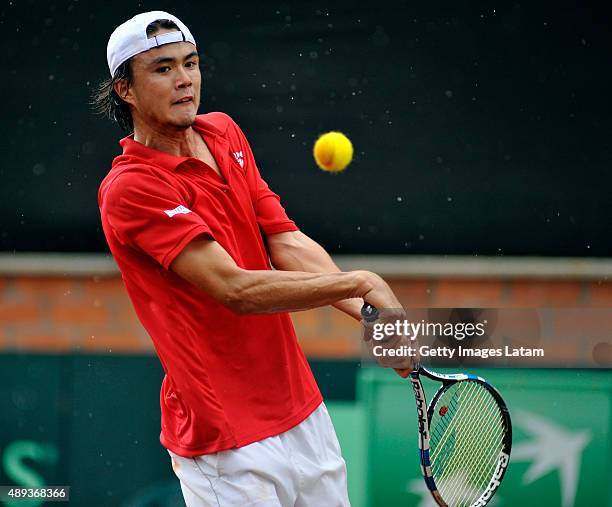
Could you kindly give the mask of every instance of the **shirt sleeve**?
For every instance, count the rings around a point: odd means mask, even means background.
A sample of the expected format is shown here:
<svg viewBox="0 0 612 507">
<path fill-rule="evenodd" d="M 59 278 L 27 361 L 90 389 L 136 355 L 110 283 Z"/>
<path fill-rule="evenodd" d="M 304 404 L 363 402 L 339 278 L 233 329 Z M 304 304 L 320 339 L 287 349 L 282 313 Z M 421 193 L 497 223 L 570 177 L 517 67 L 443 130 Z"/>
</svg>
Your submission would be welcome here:
<svg viewBox="0 0 612 507">
<path fill-rule="evenodd" d="M 210 229 L 203 219 L 188 208 L 186 199 L 169 182 L 152 175 L 142 174 L 120 175 L 113 181 L 107 193 L 104 211 L 111 230 L 119 242 L 136 249 L 155 259 L 159 264 L 168 269 L 172 261 L 192 239 L 202 234 L 212 237 Z"/>
<path fill-rule="evenodd" d="M 231 123 L 240 141 L 245 163 L 244 167 L 245 175 L 249 189 L 258 224 L 265 235 L 269 235 L 282 232 L 295 231 L 299 230 L 294 221 L 289 218 L 284 208 L 281 204 L 280 198 L 276 193 L 271 190 L 266 182 L 262 177 L 256 164 L 254 156 L 246 137 L 238 125 L 231 119 Z"/>
<path fill-rule="evenodd" d="M 290 219 L 280 201 L 280 197 L 270 189 L 268 185 L 261 177 L 258 170 L 253 164 L 256 173 L 253 178 L 254 182 L 253 189 L 253 203 L 256 213 L 258 223 L 265 235 L 275 234 L 282 232 L 295 231 L 299 230 L 294 221 Z"/>
</svg>

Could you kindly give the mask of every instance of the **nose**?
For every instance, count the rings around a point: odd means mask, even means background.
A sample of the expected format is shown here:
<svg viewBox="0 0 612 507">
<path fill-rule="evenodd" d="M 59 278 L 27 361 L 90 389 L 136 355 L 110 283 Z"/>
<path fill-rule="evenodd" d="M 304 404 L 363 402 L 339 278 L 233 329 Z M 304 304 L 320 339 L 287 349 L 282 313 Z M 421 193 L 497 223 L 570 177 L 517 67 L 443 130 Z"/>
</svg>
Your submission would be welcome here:
<svg viewBox="0 0 612 507">
<path fill-rule="evenodd" d="M 177 88 L 183 88 L 188 87 L 192 85 L 192 80 L 186 69 L 182 66 L 180 66 L 177 78 Z"/>
</svg>

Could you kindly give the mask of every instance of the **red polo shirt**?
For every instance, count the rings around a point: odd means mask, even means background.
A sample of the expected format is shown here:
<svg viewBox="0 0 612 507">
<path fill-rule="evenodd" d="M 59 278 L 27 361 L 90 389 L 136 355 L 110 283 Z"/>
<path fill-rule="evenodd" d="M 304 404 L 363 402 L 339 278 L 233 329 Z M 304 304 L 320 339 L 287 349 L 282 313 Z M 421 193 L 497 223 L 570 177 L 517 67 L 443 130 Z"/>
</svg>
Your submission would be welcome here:
<svg viewBox="0 0 612 507">
<path fill-rule="evenodd" d="M 289 314 L 238 315 L 168 269 L 172 261 L 191 240 L 198 236 L 212 237 L 228 252 L 240 267 L 253 270 L 271 270 L 262 235 L 298 230 L 287 216 L 277 195 L 271 191 L 260 175 L 248 142 L 239 127 L 224 113 L 211 113 L 197 117 L 194 129 L 203 136 L 225 180 L 203 162 L 189 157 L 178 157 L 149 148 L 127 137 L 122 140 L 123 154 L 114 159 L 112 169 L 100 185 L 99 202 L 104 232 L 138 317 L 151 337 L 165 372 L 160 398 L 162 417 L 161 444 L 177 454 L 189 457 L 241 446 L 284 432 L 301 422 L 319 405 L 322 399 L 308 364 L 299 346 Z"/>
</svg>

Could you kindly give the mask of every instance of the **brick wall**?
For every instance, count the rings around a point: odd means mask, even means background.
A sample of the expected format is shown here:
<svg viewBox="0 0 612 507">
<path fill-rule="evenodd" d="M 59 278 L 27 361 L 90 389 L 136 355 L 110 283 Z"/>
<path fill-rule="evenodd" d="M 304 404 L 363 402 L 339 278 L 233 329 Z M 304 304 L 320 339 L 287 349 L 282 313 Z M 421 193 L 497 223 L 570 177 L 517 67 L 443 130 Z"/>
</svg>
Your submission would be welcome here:
<svg viewBox="0 0 612 507">
<path fill-rule="evenodd" d="M 137 320 L 119 276 L 4 276 L 0 281 L 0 350 L 66 353 L 153 353 L 150 339 Z M 515 308 L 571 307 L 578 308 L 612 308 L 612 282 L 584 280 L 498 279 L 411 279 L 386 277 L 406 308 L 440 307 Z M 360 327 L 355 321 L 331 307 L 292 314 L 303 347 L 308 356 L 332 358 L 357 357 L 359 353 Z"/>
</svg>

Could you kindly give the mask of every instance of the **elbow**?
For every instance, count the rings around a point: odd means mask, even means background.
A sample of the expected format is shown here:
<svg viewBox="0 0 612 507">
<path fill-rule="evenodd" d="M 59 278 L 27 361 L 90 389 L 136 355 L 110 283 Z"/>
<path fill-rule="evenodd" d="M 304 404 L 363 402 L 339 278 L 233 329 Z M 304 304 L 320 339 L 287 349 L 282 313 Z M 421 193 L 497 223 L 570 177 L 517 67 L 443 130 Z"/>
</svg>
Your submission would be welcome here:
<svg viewBox="0 0 612 507">
<path fill-rule="evenodd" d="M 310 252 L 306 246 L 293 238 L 290 238 L 291 241 L 287 241 L 281 244 L 276 244 L 269 250 L 271 264 L 276 269 L 293 271 L 305 270 L 303 260 L 309 256 Z"/>
<path fill-rule="evenodd" d="M 238 315 L 244 315 L 258 313 L 258 306 L 252 299 L 249 294 L 248 288 L 244 287 L 240 284 L 228 284 L 225 291 L 219 299 L 222 304 Z"/>
<path fill-rule="evenodd" d="M 256 313 L 254 306 L 248 302 L 248 301 L 241 297 L 239 293 L 232 292 L 225 295 L 222 301 L 223 304 L 233 312 L 238 315 L 247 315 L 252 313 Z"/>
<path fill-rule="evenodd" d="M 266 302 L 261 290 L 261 277 L 257 276 L 256 272 L 240 268 L 235 265 L 231 268 L 215 274 L 218 276 L 210 277 L 197 286 L 203 291 L 237 315 L 243 315 L 266 312 L 265 304 Z"/>
</svg>

